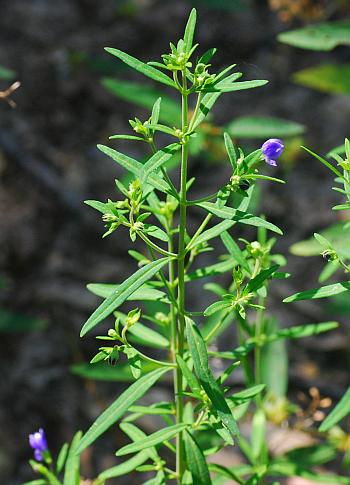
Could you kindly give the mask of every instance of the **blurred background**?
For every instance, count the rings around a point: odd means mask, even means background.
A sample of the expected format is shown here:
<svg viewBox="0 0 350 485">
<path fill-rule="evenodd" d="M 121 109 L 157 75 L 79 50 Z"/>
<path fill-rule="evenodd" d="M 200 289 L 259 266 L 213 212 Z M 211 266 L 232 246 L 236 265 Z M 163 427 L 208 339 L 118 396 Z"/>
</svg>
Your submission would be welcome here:
<svg viewBox="0 0 350 485">
<path fill-rule="evenodd" d="M 84 199 L 104 200 L 115 197 L 114 178 L 121 175 L 119 167 L 95 148 L 97 143 L 110 144 L 140 160 L 147 155 L 143 147 L 125 142 L 111 143 L 107 136 L 116 133 L 130 133 L 128 118 L 148 118 L 147 102 L 138 100 L 129 82 L 153 84 L 104 52 L 104 46 L 117 47 L 143 60 L 159 60 L 160 54 L 168 52 L 168 43 L 181 37 L 190 8 L 197 7 L 199 16 L 197 39 L 202 53 L 211 46 L 219 48 L 213 64 L 217 68 L 236 62 L 247 79 L 269 79 L 269 84 L 262 88 L 222 96 L 193 156 L 191 173 L 198 176 L 198 196 L 213 192 L 229 175 L 218 141 L 224 124 L 242 147 L 255 149 L 269 136 L 284 134 L 287 148 L 275 174 L 287 180 L 287 186 L 262 184 L 258 210 L 284 229 L 285 236 L 277 242 L 278 250 L 288 258 L 288 270 L 293 277 L 274 283 L 268 309 L 285 326 L 337 318 L 342 324 L 339 330 L 326 335 L 299 341 L 290 348 L 289 390 L 293 400 L 316 385 L 322 395 L 338 399 L 349 384 L 349 307 L 343 302 L 282 305 L 282 299 L 294 292 L 318 286 L 318 276 L 323 264 L 322 257 L 304 258 L 290 254 L 291 245 L 336 222 L 337 215 L 330 207 L 341 199 L 332 189 L 332 174 L 298 147 L 303 144 L 320 153 L 326 153 L 350 135 L 350 68 L 344 71 L 340 81 L 329 85 L 323 72 L 305 74 L 305 70 L 323 64 L 349 62 L 349 46 L 340 46 L 329 52 L 302 50 L 278 41 L 277 35 L 288 30 L 323 21 L 350 18 L 349 1 L 287 0 L 102 0 L 98 2 L 91 0 L 6 0 L 1 2 L 0 31 L 0 90 L 5 90 L 15 81 L 21 81 L 21 87 L 10 95 L 16 107 L 0 99 L 0 357 L 0 481 L 5 484 L 16 485 L 34 476 L 27 462 L 31 455 L 27 435 L 41 426 L 45 428 L 52 451 L 57 452 L 61 443 L 70 439 L 77 429 L 85 429 L 109 402 L 118 395 L 122 386 L 111 374 L 91 376 L 82 363 L 90 361 L 99 345 L 90 335 L 81 341 L 78 331 L 99 300 L 85 289 L 88 282 L 119 282 L 136 267 L 127 254 L 130 243 L 125 233 L 117 233 L 102 241 L 103 226 L 98 214 L 83 204 Z M 113 429 L 97 442 L 83 460 L 83 476 L 93 477 L 105 467 L 117 462 L 112 452 L 121 444 L 117 430 Z M 270 117 L 267 132 L 251 134 L 257 117 Z M 193 306 L 200 305 L 197 294 L 192 293 Z M 190 222 L 198 224 L 200 216 L 194 213 Z M 166 396 L 166 384 L 156 392 Z M 240 234 L 254 239 L 254 233 Z"/>
</svg>

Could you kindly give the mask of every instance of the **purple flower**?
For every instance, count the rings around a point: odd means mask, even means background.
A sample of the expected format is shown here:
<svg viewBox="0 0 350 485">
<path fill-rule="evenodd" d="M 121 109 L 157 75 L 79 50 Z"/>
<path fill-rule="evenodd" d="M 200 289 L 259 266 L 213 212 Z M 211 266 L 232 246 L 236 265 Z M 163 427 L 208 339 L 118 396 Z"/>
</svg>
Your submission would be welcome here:
<svg viewBox="0 0 350 485">
<path fill-rule="evenodd" d="M 34 456 L 37 461 L 43 461 L 43 453 L 47 451 L 48 451 L 48 447 L 44 431 L 41 427 L 38 431 L 29 435 L 29 442 L 30 446 L 34 449 Z"/>
<path fill-rule="evenodd" d="M 282 141 L 278 139 L 270 139 L 266 141 L 265 141 L 261 148 L 262 148 L 262 152 L 265 160 L 269 165 L 273 166 L 277 166 L 277 164 L 276 159 L 282 154 L 284 147 L 284 145 Z"/>
</svg>

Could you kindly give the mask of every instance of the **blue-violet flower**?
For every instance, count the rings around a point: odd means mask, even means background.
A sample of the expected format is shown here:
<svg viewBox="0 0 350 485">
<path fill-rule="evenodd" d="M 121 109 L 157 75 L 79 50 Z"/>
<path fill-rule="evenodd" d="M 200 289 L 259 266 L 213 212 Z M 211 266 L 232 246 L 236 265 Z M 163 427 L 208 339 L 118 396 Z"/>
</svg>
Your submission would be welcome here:
<svg viewBox="0 0 350 485">
<path fill-rule="evenodd" d="M 29 442 L 30 446 L 34 449 L 34 456 L 37 461 L 43 461 L 43 453 L 47 451 L 48 451 L 48 447 L 44 431 L 41 427 L 38 432 L 33 432 L 35 433 L 29 435 Z"/>
<path fill-rule="evenodd" d="M 278 139 L 267 139 L 269 140 L 265 141 L 261 148 L 262 148 L 262 152 L 265 160 L 269 165 L 273 166 L 277 166 L 277 164 L 276 160 L 282 153 L 284 149 L 284 145 L 282 141 Z"/>
</svg>

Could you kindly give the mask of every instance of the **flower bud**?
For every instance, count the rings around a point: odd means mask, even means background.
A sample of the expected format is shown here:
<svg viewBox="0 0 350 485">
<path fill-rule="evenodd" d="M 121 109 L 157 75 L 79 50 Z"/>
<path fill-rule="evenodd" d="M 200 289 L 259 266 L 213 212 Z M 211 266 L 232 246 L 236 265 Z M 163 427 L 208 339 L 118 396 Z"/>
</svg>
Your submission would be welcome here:
<svg viewBox="0 0 350 485">
<path fill-rule="evenodd" d="M 261 148 L 262 149 L 262 153 L 267 164 L 271 165 L 272 166 L 277 166 L 277 164 L 276 159 L 279 158 L 282 153 L 284 149 L 284 145 L 282 141 L 278 139 L 270 139 L 266 141 L 265 141 Z"/>
<path fill-rule="evenodd" d="M 41 427 L 38 432 L 33 432 L 35 433 L 29 435 L 29 442 L 30 446 L 34 449 L 34 456 L 37 461 L 43 461 L 44 459 L 44 453 L 48 451 L 48 447 L 44 431 Z"/>
</svg>

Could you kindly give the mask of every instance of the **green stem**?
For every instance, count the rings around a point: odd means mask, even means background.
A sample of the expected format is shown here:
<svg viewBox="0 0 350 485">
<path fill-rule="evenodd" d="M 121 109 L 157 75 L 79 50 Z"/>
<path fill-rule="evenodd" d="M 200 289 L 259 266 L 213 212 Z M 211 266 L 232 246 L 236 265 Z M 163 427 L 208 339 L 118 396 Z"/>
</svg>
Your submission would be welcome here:
<svg viewBox="0 0 350 485">
<path fill-rule="evenodd" d="M 207 214 L 207 215 L 198 229 L 191 239 L 187 246 L 186 251 L 187 253 L 193 246 L 193 244 L 195 241 L 204 230 L 207 225 L 210 221 L 213 216 L 212 214 Z"/>
<path fill-rule="evenodd" d="M 187 173 L 188 151 L 188 140 L 184 139 L 182 144 L 181 165 L 180 202 L 180 216 L 178 242 L 178 305 L 179 309 L 178 314 L 177 345 L 177 354 L 183 358 L 184 350 L 185 316 L 185 243 L 186 225 Z M 181 369 L 177 366 L 175 383 L 176 417 L 176 423 L 183 423 L 183 397 L 182 393 L 183 379 Z M 185 468 L 184 446 L 183 433 L 181 432 L 177 435 L 176 450 L 176 460 L 177 480 L 179 485 L 181 484 Z M 182 90 L 182 133 L 186 131 L 188 123 L 188 99 L 186 73 L 182 72 L 182 79 L 183 83 Z"/>
<path fill-rule="evenodd" d="M 169 252 L 161 248 L 150 240 L 145 234 L 140 231 L 136 231 L 138 236 L 151 248 L 161 254 L 168 257 L 175 258 L 176 258 L 177 255 L 175 253 Z"/>
<path fill-rule="evenodd" d="M 192 200 L 188 200 L 187 202 L 187 206 L 191 206 L 208 201 L 209 201 L 217 197 L 217 195 L 216 193 L 198 199 Z"/>
<path fill-rule="evenodd" d="M 194 112 L 193 113 L 190 124 L 189 129 L 188 131 L 190 132 L 192 131 L 194 122 L 195 122 L 202 98 L 202 93 L 199 93 L 198 96 L 197 101 Z"/>
<path fill-rule="evenodd" d="M 257 311 L 257 316 L 255 328 L 255 338 L 256 342 L 254 359 L 255 363 L 255 384 L 261 384 L 262 380 L 261 370 L 262 358 L 262 348 L 260 340 L 261 340 L 261 336 L 263 332 L 264 316 L 265 312 L 264 308 Z M 265 306 L 265 297 L 259 297 L 258 305 Z M 257 398 L 257 402 L 260 406 L 261 402 L 261 395 L 259 394 Z"/>
<path fill-rule="evenodd" d="M 247 355 L 245 355 L 240 358 L 247 387 L 251 387 L 254 383 L 254 377 L 251 369 L 249 363 Z M 244 331 L 240 322 L 238 311 L 236 313 L 237 322 L 238 334 L 238 341 L 240 346 L 243 346 L 245 342 Z"/>
</svg>

